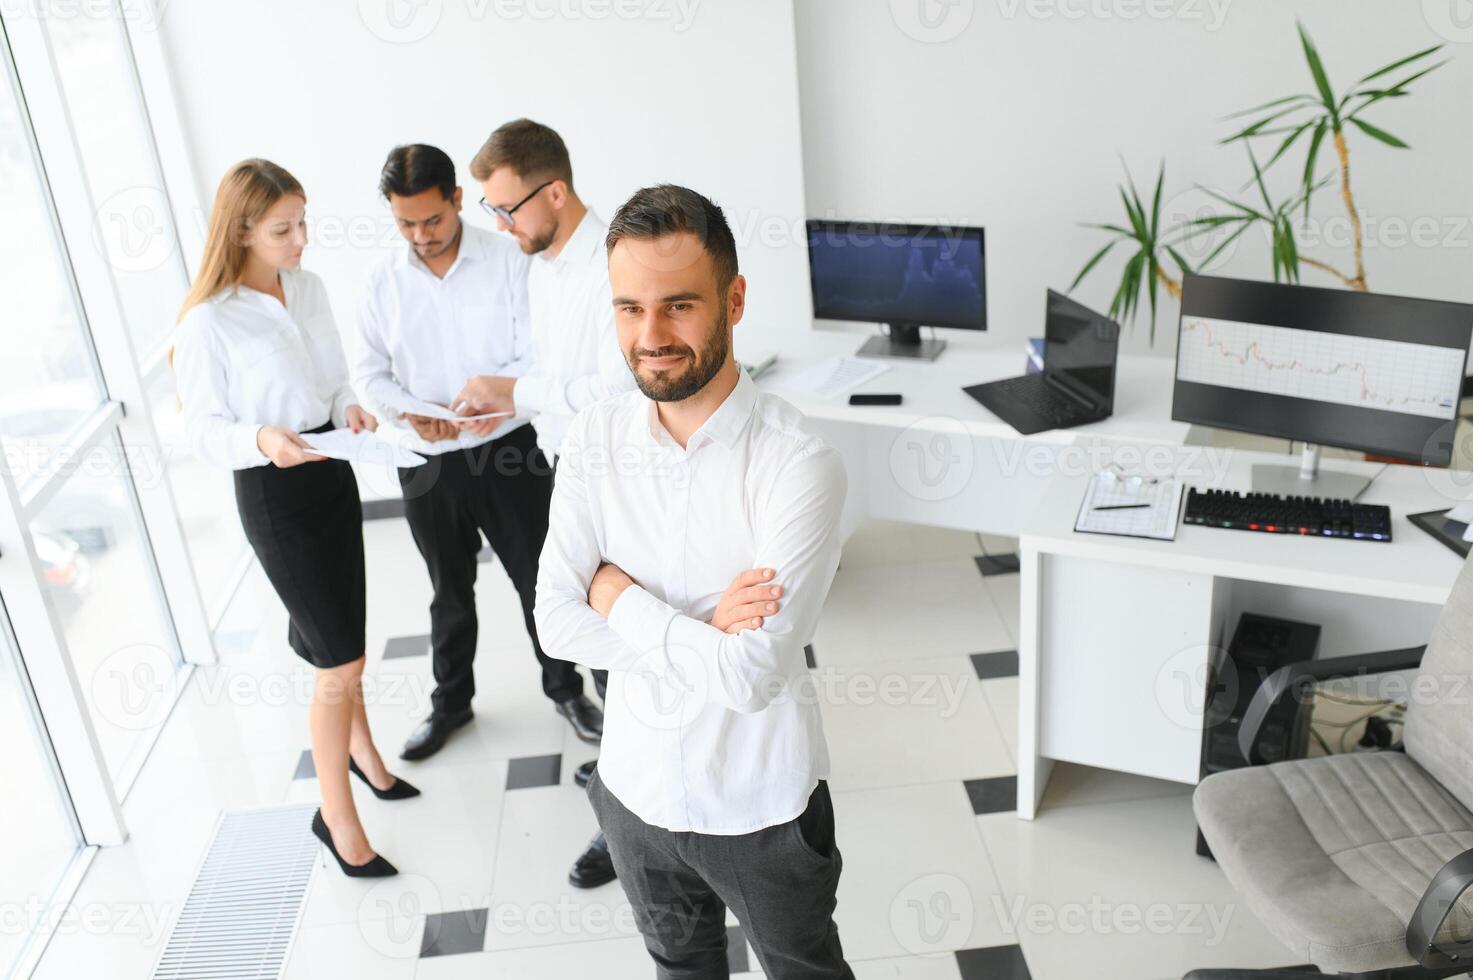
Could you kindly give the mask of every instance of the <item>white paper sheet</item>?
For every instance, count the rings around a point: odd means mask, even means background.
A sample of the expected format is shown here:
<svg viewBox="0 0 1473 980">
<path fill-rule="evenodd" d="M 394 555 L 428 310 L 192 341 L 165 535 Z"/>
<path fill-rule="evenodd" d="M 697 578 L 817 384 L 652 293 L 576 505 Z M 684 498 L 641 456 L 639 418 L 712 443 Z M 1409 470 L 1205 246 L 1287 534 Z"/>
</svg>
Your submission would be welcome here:
<svg viewBox="0 0 1473 980">
<path fill-rule="evenodd" d="M 843 395 L 889 370 L 889 365 L 864 358 L 840 355 L 825 360 L 781 381 L 779 387 L 786 388 L 830 400 Z"/>
<path fill-rule="evenodd" d="M 460 422 L 510 417 L 515 413 L 509 412 L 501 412 L 470 415 L 460 415 L 446 407 L 414 399 L 409 399 L 398 405 L 399 410 L 408 414 L 423 416 L 443 420 Z"/>
<path fill-rule="evenodd" d="M 341 428 L 321 433 L 303 434 L 302 438 L 317 454 L 327 458 L 355 462 L 387 463 L 398 467 L 411 468 L 427 463 L 426 457 L 381 439 L 366 429 L 356 433 L 349 429 Z"/>
</svg>

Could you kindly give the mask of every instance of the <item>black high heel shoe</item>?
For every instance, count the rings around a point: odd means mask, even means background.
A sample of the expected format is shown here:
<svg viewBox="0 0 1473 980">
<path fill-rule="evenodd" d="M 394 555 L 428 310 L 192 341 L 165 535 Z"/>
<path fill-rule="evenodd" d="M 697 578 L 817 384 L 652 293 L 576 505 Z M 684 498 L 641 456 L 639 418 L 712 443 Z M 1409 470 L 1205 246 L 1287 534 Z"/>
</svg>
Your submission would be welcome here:
<svg viewBox="0 0 1473 980">
<path fill-rule="evenodd" d="M 410 798 L 420 795 L 421 791 L 401 778 L 395 777 L 395 781 L 387 790 L 381 790 L 374 786 L 365 774 L 350 757 L 350 772 L 358 776 L 379 800 L 398 800 Z"/>
<path fill-rule="evenodd" d="M 319 809 L 315 812 L 312 824 L 312 832 L 321 841 L 336 860 L 344 874 L 349 877 L 366 878 L 387 877 L 397 875 L 397 869 L 381 855 L 377 855 L 370 861 L 362 865 L 354 865 L 347 862 L 337 851 L 332 841 L 331 835 Z"/>
</svg>

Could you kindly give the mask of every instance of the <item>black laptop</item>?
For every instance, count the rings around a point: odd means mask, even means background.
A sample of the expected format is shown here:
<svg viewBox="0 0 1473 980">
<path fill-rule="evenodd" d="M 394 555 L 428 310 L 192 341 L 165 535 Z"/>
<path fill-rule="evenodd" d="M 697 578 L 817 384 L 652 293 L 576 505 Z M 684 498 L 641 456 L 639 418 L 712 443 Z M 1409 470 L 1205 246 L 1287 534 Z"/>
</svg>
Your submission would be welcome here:
<svg viewBox="0 0 1473 980">
<path fill-rule="evenodd" d="M 1119 335 L 1119 324 L 1050 289 L 1047 293 L 1043 372 L 965 387 L 965 392 L 1025 435 L 1047 430 L 1072 427 L 1101 420 L 1112 414 Z"/>
</svg>

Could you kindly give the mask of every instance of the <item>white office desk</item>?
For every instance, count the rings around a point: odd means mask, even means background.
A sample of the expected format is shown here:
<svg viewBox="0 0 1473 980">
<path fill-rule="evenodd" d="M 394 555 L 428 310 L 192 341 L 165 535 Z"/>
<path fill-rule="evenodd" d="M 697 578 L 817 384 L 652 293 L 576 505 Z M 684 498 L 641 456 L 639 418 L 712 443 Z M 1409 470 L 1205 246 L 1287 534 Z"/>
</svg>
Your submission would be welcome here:
<svg viewBox="0 0 1473 980">
<path fill-rule="evenodd" d="M 803 370 L 835 355 L 853 355 L 865 337 L 850 332 L 810 330 L 785 338 L 775 367 L 759 384 L 782 395 L 807 416 L 813 429 L 843 453 L 850 477 L 845 533 L 869 516 L 1016 537 L 1048 483 L 1059 474 L 1087 471 L 1092 462 L 1077 450 L 1078 435 L 1174 446 L 1183 444 L 1189 426 L 1170 420 L 1173 360 L 1164 357 L 1122 356 L 1119 361 L 1114 415 L 1089 426 L 1023 436 L 961 390 L 964 386 L 1022 374 L 1026 356 L 1022 343 L 948 332 L 949 346 L 934 363 L 889 359 L 887 372 L 856 390 L 902 394 L 900 406 L 849 406 L 846 395 L 829 401 L 793 388 L 792 379 Z"/>
<path fill-rule="evenodd" d="M 1335 656 L 1424 644 L 1461 564 L 1461 558 L 1406 520 L 1409 513 L 1446 508 L 1469 492 L 1448 472 L 1334 460 L 1324 466 L 1379 474 L 1361 499 L 1392 506 L 1393 542 L 1386 543 L 1299 537 L 1181 525 L 1173 542 L 1076 533 L 1072 530 L 1088 476 L 1059 477 L 1050 483 L 1021 535 L 1018 816 L 1033 818 L 1055 759 L 1189 783 L 1198 781 L 1208 655 L 1229 642 L 1239 614 L 1245 610 L 1322 624 L 1319 656 Z M 1253 462 L 1293 462 L 1288 457 L 1217 449 L 1209 456 L 1197 450 L 1189 484 L 1247 489 Z M 1177 449 L 1179 463 L 1194 451 Z"/>
</svg>

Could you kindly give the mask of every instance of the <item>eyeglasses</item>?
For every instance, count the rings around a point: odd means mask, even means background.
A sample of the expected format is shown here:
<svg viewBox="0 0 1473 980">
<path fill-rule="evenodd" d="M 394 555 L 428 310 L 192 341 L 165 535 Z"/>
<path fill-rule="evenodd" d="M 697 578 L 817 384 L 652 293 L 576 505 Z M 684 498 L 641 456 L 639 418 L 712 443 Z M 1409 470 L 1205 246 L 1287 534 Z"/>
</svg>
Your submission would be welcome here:
<svg viewBox="0 0 1473 980">
<path fill-rule="evenodd" d="M 510 208 L 502 208 L 488 203 L 484 197 L 480 199 L 479 204 L 485 212 L 503 221 L 509 226 L 515 224 L 514 213 L 545 188 L 555 181 L 550 180 L 544 182 L 538 186 Z"/>
</svg>

